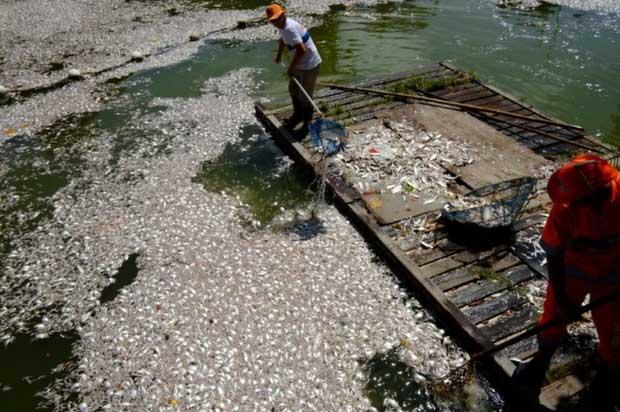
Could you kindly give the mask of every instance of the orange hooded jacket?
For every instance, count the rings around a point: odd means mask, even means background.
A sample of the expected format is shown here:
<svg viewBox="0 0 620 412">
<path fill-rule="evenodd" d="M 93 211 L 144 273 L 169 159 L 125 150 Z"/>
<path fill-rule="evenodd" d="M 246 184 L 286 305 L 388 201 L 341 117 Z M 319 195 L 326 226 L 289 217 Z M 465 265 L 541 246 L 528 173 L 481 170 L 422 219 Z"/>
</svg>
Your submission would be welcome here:
<svg viewBox="0 0 620 412">
<path fill-rule="evenodd" d="M 597 282 L 613 283 L 620 282 L 620 173 L 605 160 L 596 156 L 584 155 L 577 157 L 554 173 L 550 178 L 547 189 L 554 204 L 543 230 L 541 245 L 550 256 L 562 256 L 565 264 L 565 275 Z M 610 187 L 610 196 L 599 205 L 593 206 L 592 195 L 598 192 L 606 186 Z"/>
</svg>

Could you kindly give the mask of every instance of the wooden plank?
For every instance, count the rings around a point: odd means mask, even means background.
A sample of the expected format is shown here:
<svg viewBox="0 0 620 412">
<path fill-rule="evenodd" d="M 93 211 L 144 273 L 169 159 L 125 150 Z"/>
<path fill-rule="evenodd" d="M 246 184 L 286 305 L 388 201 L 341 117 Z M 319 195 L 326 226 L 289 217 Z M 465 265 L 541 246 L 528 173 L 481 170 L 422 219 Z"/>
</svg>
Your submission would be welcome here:
<svg viewBox="0 0 620 412">
<path fill-rule="evenodd" d="M 479 272 L 480 268 L 495 272 L 501 272 L 506 270 L 521 263 L 520 259 L 511 253 L 500 253 L 492 256 L 487 259 L 465 267 L 433 277 L 432 280 L 434 284 L 438 286 L 441 290 L 445 292 L 452 289 L 480 279 Z"/>
<path fill-rule="evenodd" d="M 413 75 L 408 79 L 406 80 L 421 79 L 429 81 L 427 80 L 432 80 L 444 78 L 452 75 L 450 71 L 445 69 L 441 69 L 443 70 L 438 70 L 434 72 L 429 72 L 422 75 Z"/>
<path fill-rule="evenodd" d="M 534 151 L 548 146 L 555 145 L 559 143 L 558 141 L 549 137 L 538 134 L 531 132 L 526 132 L 521 129 L 518 130 L 514 131 L 511 130 L 511 137 L 515 139 L 519 143 L 524 145 L 530 149 Z"/>
<path fill-rule="evenodd" d="M 468 82 L 460 85 L 447 87 L 443 89 L 437 91 L 433 91 L 430 95 L 439 98 L 443 98 L 443 96 L 449 95 L 449 94 L 481 87 L 479 86 L 481 85 L 473 82 Z"/>
<path fill-rule="evenodd" d="M 429 278 L 466 265 L 467 264 L 487 259 L 491 256 L 508 249 L 508 245 L 504 244 L 499 244 L 483 251 L 475 251 L 465 250 L 456 254 L 436 261 L 422 267 L 422 269 Z"/>
<path fill-rule="evenodd" d="M 350 118 L 342 122 L 346 127 L 352 124 L 358 124 L 369 120 L 374 119 L 381 115 L 381 113 L 392 110 L 400 106 L 407 104 L 402 102 L 391 102 L 384 105 L 377 106 L 371 110 L 364 113 L 356 114 Z"/>
<path fill-rule="evenodd" d="M 542 405 L 552 410 L 557 410 L 558 407 L 569 398 L 582 391 L 585 387 L 585 383 L 583 382 L 577 377 L 573 375 L 569 375 L 559 380 L 553 382 L 543 388 L 539 399 L 541 404 Z"/>
<path fill-rule="evenodd" d="M 564 156 L 566 157 L 578 152 L 579 149 L 567 144 L 563 143 L 552 144 L 554 145 L 545 146 L 536 149 L 536 152 L 546 157 L 550 158 L 554 158 L 560 156 L 560 157 Z"/>
<path fill-rule="evenodd" d="M 557 146 L 563 147 L 565 152 L 569 154 L 577 152 L 582 153 L 587 150 L 567 142 L 555 141 L 548 141 L 548 140 L 544 142 L 537 145 L 531 149 L 537 152 L 554 153 L 558 153 Z M 590 146 L 595 147 L 585 139 L 581 138 L 569 140 L 578 144 L 585 144 Z M 602 153 L 595 153 L 600 155 Z"/>
<path fill-rule="evenodd" d="M 387 82 L 403 79 L 409 77 L 413 74 L 411 71 L 405 71 L 396 73 L 386 76 L 377 76 L 363 81 L 356 84 L 366 87 L 372 87 L 383 84 Z M 324 101 L 329 98 L 335 96 L 344 94 L 350 92 L 328 88 L 324 88 L 317 91 L 316 96 L 319 101 L 323 100 Z M 428 70 L 436 71 L 442 69 L 438 67 L 429 67 Z"/>
<path fill-rule="evenodd" d="M 514 286 L 527 280 L 531 279 L 536 275 L 525 265 L 521 265 L 509 269 L 505 272 L 501 274 L 503 278 L 502 280 L 495 280 L 487 279 L 468 284 L 463 287 L 450 292 L 451 299 L 459 308 L 467 305 L 491 295 L 508 289 L 512 289 Z"/>
<path fill-rule="evenodd" d="M 514 334 L 530 327 L 539 317 L 539 311 L 535 308 L 531 306 L 520 307 L 516 312 L 507 312 L 505 316 L 501 316 L 497 321 L 490 325 L 486 326 L 480 326 L 480 330 L 488 338 L 494 342 Z"/>
<path fill-rule="evenodd" d="M 512 345 L 502 351 L 502 354 L 510 359 L 515 358 L 522 360 L 528 359 L 530 357 L 538 350 L 538 341 L 536 336 L 531 336 Z"/>
<path fill-rule="evenodd" d="M 327 117 L 334 121 L 339 122 L 375 111 L 380 107 L 385 105 L 394 103 L 394 101 L 387 99 L 383 99 L 371 99 L 360 102 L 358 105 L 350 110 L 345 110 L 340 114 Z"/>
<path fill-rule="evenodd" d="M 384 90 L 397 84 L 405 82 L 415 77 L 421 77 L 427 80 L 431 80 L 437 78 L 445 77 L 448 73 L 447 71 L 438 71 L 434 72 L 430 72 L 420 76 L 412 75 L 400 78 L 401 77 L 372 85 L 357 85 L 354 87 L 360 87 L 373 88 L 379 90 Z M 346 95 L 342 95 L 327 99 L 315 99 L 318 104 L 324 103 L 331 104 L 338 104 L 349 103 L 356 100 L 355 96 L 359 96 L 360 99 L 368 98 L 372 94 L 360 92 L 345 91 Z"/>
<path fill-rule="evenodd" d="M 448 237 L 445 237 L 435 242 L 432 249 L 425 249 L 415 255 L 414 260 L 418 265 L 423 266 L 445 257 L 467 249 L 467 246 L 461 243 L 457 243 Z"/>
<path fill-rule="evenodd" d="M 472 146 L 473 151 L 477 149 L 477 159 L 473 163 L 459 167 L 446 167 L 454 174 L 460 176 L 461 181 L 471 187 L 475 188 L 519 177 L 528 176 L 532 171 L 550 163 L 548 160 L 528 150 L 488 125 L 465 113 L 442 108 L 418 105 L 412 118 L 427 129 L 440 133 L 446 140 L 451 139 L 463 140 Z M 500 157 L 512 159 L 509 163 L 498 160 Z"/>
<path fill-rule="evenodd" d="M 527 105 L 517 99 L 506 93 L 492 86 L 484 84 L 488 89 L 494 91 L 499 94 L 503 95 L 507 100 L 514 102 L 528 109 L 529 112 L 540 117 L 554 121 L 562 122 L 563 121 L 547 114 L 536 109 L 532 105 Z M 605 144 L 599 140 L 588 135 L 584 133 L 584 138 L 589 142 L 611 151 L 618 150 L 610 145 Z"/>
<path fill-rule="evenodd" d="M 395 182 L 387 180 L 370 192 L 361 194 L 361 198 L 365 203 L 368 209 L 376 218 L 381 225 L 387 225 L 405 219 L 418 216 L 430 212 L 435 211 L 443 207 L 447 200 L 440 198 L 433 202 L 429 203 L 424 199 L 419 199 L 400 193 L 394 193 L 386 187 Z"/>
<path fill-rule="evenodd" d="M 326 104 L 320 103 L 316 104 L 320 106 L 323 105 L 327 105 L 327 110 L 322 110 L 328 112 L 328 117 L 334 116 L 336 114 L 329 115 L 330 112 L 335 111 L 337 107 L 339 111 L 344 112 L 356 109 L 367 105 L 371 103 L 375 103 L 383 101 L 391 100 L 385 97 L 379 97 L 375 95 L 358 93 L 352 93 L 351 96 L 342 99 L 335 102 L 331 102 Z"/>
<path fill-rule="evenodd" d="M 558 126 L 550 125 L 541 125 L 536 129 L 549 133 L 559 133 L 563 137 L 568 139 L 575 138 L 575 139 L 580 138 L 584 138 L 586 134 L 582 131 L 580 131 L 573 129 L 567 128 L 563 128 Z"/>
<path fill-rule="evenodd" d="M 500 102 L 494 106 L 494 108 L 505 111 L 512 112 L 521 111 L 523 108 L 520 106 L 510 101 L 510 100 L 505 99 Z"/>
<path fill-rule="evenodd" d="M 505 99 L 527 109 L 531 114 L 553 121 L 562 122 L 561 120 L 541 111 L 538 110 L 532 106 L 524 103 L 507 93 L 493 86 L 487 84 L 483 84 L 486 88 L 505 97 Z M 616 148 L 610 145 L 604 143 L 599 140 L 588 135 L 584 133 L 584 139 L 593 144 L 606 149 L 613 152 L 617 150 Z M 450 68 L 450 65 L 445 63 L 441 63 L 441 65 Z"/>
<path fill-rule="evenodd" d="M 437 65 L 432 65 L 418 70 L 396 73 L 392 75 L 378 77 L 356 84 L 356 87 L 375 87 L 398 82 L 413 77 L 417 77 L 431 75 L 438 72 L 445 72 L 445 69 Z M 348 91 L 329 89 L 331 88 L 325 88 L 317 92 L 317 101 L 334 101 L 333 97 L 349 93 Z"/>
<path fill-rule="evenodd" d="M 472 102 L 468 102 L 468 104 L 472 104 L 496 109 L 500 109 L 497 106 L 500 102 L 504 100 L 502 96 L 498 95 L 491 95 L 491 96 L 484 98 L 479 99 Z"/>
<path fill-rule="evenodd" d="M 497 316 L 509 310 L 513 310 L 523 305 L 527 300 L 514 291 L 509 291 L 499 296 L 488 298 L 478 305 L 468 306 L 463 309 L 463 312 L 472 322 L 477 324 L 488 320 Z"/>
<path fill-rule="evenodd" d="M 364 228 L 368 229 L 388 257 L 404 269 L 408 278 L 422 295 L 430 301 L 441 316 L 458 334 L 460 338 L 464 339 L 470 349 L 476 347 L 482 349 L 490 347 L 490 342 L 480 334 L 478 330 L 448 298 L 434 285 L 426 279 L 424 274 L 419 267 L 412 262 L 407 256 L 398 249 L 375 222 L 372 215 L 368 213 L 362 203 L 358 201 L 348 205 L 359 223 L 363 223 Z M 499 367 L 504 373 L 511 373 L 513 367 L 505 358 L 493 357 L 495 367 Z"/>
<path fill-rule="evenodd" d="M 478 92 L 471 94 L 462 95 L 455 98 L 449 99 L 458 103 L 470 104 L 475 105 L 480 105 L 476 102 L 479 100 L 488 98 L 493 96 L 497 96 L 496 94 L 487 90 L 483 89 Z"/>
<path fill-rule="evenodd" d="M 467 83 L 452 91 L 445 92 L 446 90 L 452 88 L 446 88 L 435 92 L 429 93 L 430 96 L 452 101 L 461 97 L 466 96 L 477 94 L 481 92 L 488 92 L 483 86 L 475 83 Z"/>
</svg>

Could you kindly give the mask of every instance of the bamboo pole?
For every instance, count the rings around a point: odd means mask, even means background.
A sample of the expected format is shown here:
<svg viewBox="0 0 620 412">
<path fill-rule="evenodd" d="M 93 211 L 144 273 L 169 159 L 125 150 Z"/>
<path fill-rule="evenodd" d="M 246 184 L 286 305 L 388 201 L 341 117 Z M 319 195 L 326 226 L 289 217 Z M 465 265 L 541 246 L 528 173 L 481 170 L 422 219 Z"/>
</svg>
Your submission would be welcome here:
<svg viewBox="0 0 620 412">
<path fill-rule="evenodd" d="M 356 87 L 327 83 L 318 82 L 319 85 L 336 89 L 367 93 L 388 96 L 399 97 L 407 99 L 412 99 L 424 102 L 430 102 L 459 108 L 467 110 L 471 110 L 491 113 L 509 116 L 529 121 L 559 126 L 573 129 L 583 131 L 583 128 L 579 126 L 542 118 L 536 118 L 519 114 L 486 107 L 460 103 L 418 95 L 400 93 L 368 88 Z"/>
<path fill-rule="evenodd" d="M 561 142 L 568 144 L 587 150 L 594 151 L 600 153 L 608 153 L 608 150 L 604 150 L 600 148 L 587 145 L 568 139 L 562 137 L 556 136 L 544 131 L 533 128 L 520 124 L 515 123 L 492 116 L 486 113 L 482 113 L 482 115 L 490 119 L 503 123 L 507 124 L 511 126 L 521 128 L 529 132 L 538 134 L 555 140 Z"/>
</svg>

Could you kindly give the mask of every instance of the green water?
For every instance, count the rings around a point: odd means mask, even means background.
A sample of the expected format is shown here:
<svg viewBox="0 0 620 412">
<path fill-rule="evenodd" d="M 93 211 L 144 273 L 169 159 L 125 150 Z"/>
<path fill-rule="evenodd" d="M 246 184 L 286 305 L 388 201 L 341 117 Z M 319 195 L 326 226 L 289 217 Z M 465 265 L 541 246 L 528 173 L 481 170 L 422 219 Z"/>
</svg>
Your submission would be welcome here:
<svg viewBox="0 0 620 412">
<path fill-rule="evenodd" d="M 593 134 L 609 133 L 620 128 L 620 40 L 620 17 L 547 5 L 535 10 L 519 10 L 497 7 L 485 0 L 405 1 L 401 3 L 385 3 L 375 7 L 358 7 L 349 11 L 330 12 L 321 25 L 310 30 L 322 56 L 321 81 L 349 82 L 406 70 L 442 61 L 447 61 L 467 71 L 475 71 L 482 80 L 562 120 L 583 125 Z M 230 41 L 213 43 L 207 42 L 192 59 L 176 65 L 144 74 L 154 80 L 150 90 L 158 96 L 198 96 L 203 80 L 240 67 L 251 67 L 258 69 L 257 80 L 263 82 L 256 96 L 286 101 L 286 81 L 281 68 L 272 62 L 277 42 L 252 42 Z"/>
<path fill-rule="evenodd" d="M 600 14 L 553 6 L 527 11 L 496 7 L 493 3 L 481 0 L 431 0 L 391 3 L 332 12 L 311 32 L 324 60 L 321 71 L 321 81 L 352 82 L 446 60 L 467 71 L 475 71 L 481 79 L 564 121 L 584 125 L 591 133 L 604 135 L 610 141 L 620 142 L 620 16 Z M 256 68 L 256 98 L 268 98 L 275 102 L 287 102 L 287 82 L 282 68 L 272 62 L 277 42 L 206 41 L 192 58 L 168 67 L 141 72 L 119 83 L 103 87 L 112 100 L 98 113 L 68 116 L 31 139 L 17 135 L 0 148 L 0 201 L 0 261 L 10 251 L 14 240 L 30 231 L 53 213 L 52 196 L 81 174 L 87 163 L 84 156 L 101 135 L 113 139 L 112 168 L 122 158 L 156 142 L 155 152 L 144 152 L 145 156 L 166 155 L 168 145 L 159 131 L 146 128 L 138 129 L 127 124 L 131 119 L 165 110 L 149 103 L 156 97 L 198 97 L 206 80 L 243 67 Z M 226 191 L 240 196 L 261 222 L 268 222 L 282 207 L 289 209 L 311 200 L 305 190 L 309 184 L 308 176 L 294 167 L 285 169 L 277 158 L 280 154 L 276 147 L 252 125 L 242 131 L 239 141 L 228 146 L 221 156 L 204 164 L 195 179 L 211 192 Z M 0 383 L 20 390 L 2 394 L 23 403 L 23 410 L 31 409 L 32 395 L 42 387 L 23 381 L 26 370 L 0 368 Z M 43 356 L 53 352 L 49 365 L 41 361 L 39 375 L 71 357 L 66 343 L 52 339 L 41 343 Z M 256 8 L 266 3 L 242 1 L 205 1 L 202 6 L 216 8 Z M 367 365 L 370 380 L 374 372 L 393 366 L 406 375 L 411 372 L 387 358 L 378 358 Z M 23 336 L 14 344 L 22 347 L 22 352 L 12 352 L 14 346 L 1 353 L 3 359 L 27 359 L 29 337 Z M 367 393 L 374 404 L 395 393 L 381 394 L 378 389 L 368 386 Z M 116 290 L 105 294 L 112 300 Z"/>
<path fill-rule="evenodd" d="M 96 114 L 87 113 L 69 116 L 44 129 L 33 138 L 18 135 L 0 146 L 0 156 L 3 160 L 2 164 L 6 169 L 0 180 L 0 261 L 10 251 L 13 240 L 33 229 L 41 220 L 50 216 L 53 210 L 50 199 L 59 189 L 63 187 L 74 177 L 80 175 L 81 153 L 97 132 Z"/>
<path fill-rule="evenodd" d="M 54 410 L 51 406 L 41 408 L 42 397 L 36 395 L 56 380 L 67 376 L 68 371 L 75 368 L 72 352 L 73 347 L 80 339 L 76 332 L 72 331 L 67 333 L 58 333 L 43 339 L 33 339 L 29 336 L 21 334 L 16 336 L 15 340 L 6 347 L 0 345 L 0 363 L 2 367 L 0 374 L 0 405 L 2 411 L 13 412 L 31 412 L 37 410 Z"/>
<path fill-rule="evenodd" d="M 251 125 L 244 128 L 240 134 L 240 141 L 227 145 L 222 154 L 215 159 L 205 163 L 194 181 L 202 184 L 207 191 L 218 193 L 223 191 L 240 196 L 244 203 L 250 206 L 255 218 L 262 224 L 268 223 L 283 209 L 293 210 L 312 200 L 311 194 L 306 190 L 312 183 L 313 179 L 310 173 L 297 165 L 288 166 L 282 158 L 282 154 L 264 134 L 258 126 Z"/>
<path fill-rule="evenodd" d="M 362 362 L 362 368 L 367 376 L 367 381 L 364 389 L 373 407 L 381 412 L 391 410 L 390 401 L 396 402 L 403 410 L 415 412 L 440 412 L 440 410 L 425 387 L 416 382 L 416 371 L 402 361 L 399 352 L 400 348 L 393 348 L 386 352 L 376 354 L 371 358 Z"/>
</svg>

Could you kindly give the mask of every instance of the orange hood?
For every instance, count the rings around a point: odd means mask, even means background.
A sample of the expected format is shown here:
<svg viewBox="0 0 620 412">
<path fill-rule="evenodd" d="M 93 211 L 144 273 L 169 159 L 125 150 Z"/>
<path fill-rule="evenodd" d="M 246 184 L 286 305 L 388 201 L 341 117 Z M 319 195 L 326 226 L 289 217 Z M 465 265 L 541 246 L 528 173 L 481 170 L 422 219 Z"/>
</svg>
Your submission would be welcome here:
<svg viewBox="0 0 620 412">
<path fill-rule="evenodd" d="M 563 204 L 568 204 L 592 195 L 612 181 L 620 178 L 618 171 L 605 160 L 597 156 L 591 155 L 579 155 L 555 172 L 550 178 L 547 187 L 548 193 L 554 203 Z"/>
</svg>

